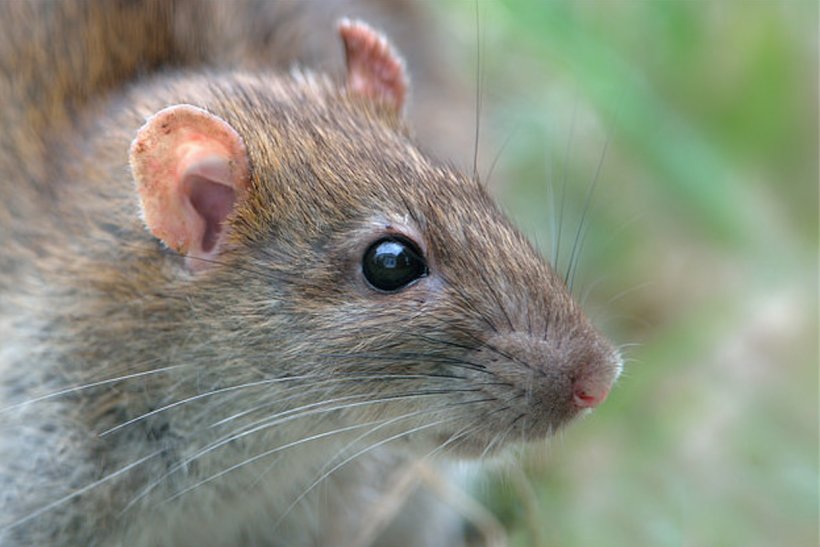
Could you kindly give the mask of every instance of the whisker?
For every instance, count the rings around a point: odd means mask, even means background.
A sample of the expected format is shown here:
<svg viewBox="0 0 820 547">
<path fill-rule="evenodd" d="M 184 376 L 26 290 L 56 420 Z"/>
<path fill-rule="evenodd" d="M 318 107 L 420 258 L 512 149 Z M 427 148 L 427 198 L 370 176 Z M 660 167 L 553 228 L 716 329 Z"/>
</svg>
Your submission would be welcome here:
<svg viewBox="0 0 820 547">
<path fill-rule="evenodd" d="M 371 434 L 378 429 L 400 420 L 417 415 L 422 415 L 440 411 L 444 408 L 426 409 L 386 420 L 377 420 L 335 429 L 331 431 L 317 434 L 288 443 L 263 452 L 225 469 L 175 494 L 161 503 L 164 503 L 173 500 L 196 488 L 214 480 L 230 472 L 250 464 L 261 459 L 282 451 L 305 443 L 341 433 L 373 425 L 377 426 L 368 431 L 367 434 Z M 400 437 L 429 426 L 430 425 L 400 434 Z M 375 448 L 372 445 L 369 449 Z"/>
<path fill-rule="evenodd" d="M 34 403 L 85 390 L 106 385 L 113 384 L 133 379 L 167 372 L 173 369 L 181 368 L 189 365 L 174 365 L 166 367 L 138 372 L 85 384 L 69 388 L 66 388 L 11 405 L 0 409 L 0 414 L 12 410 Z"/>
<path fill-rule="evenodd" d="M 435 455 L 442 451 L 448 446 L 460 440 L 474 432 L 481 429 L 481 422 L 486 415 L 482 415 L 481 417 L 473 421 L 448 437 L 448 439 L 439 444 L 436 448 L 430 451 L 422 457 L 422 460 L 432 459 Z"/>
<path fill-rule="evenodd" d="M 519 127 L 517 127 L 508 134 L 492 161 L 487 175 L 487 182 L 490 181 L 494 173 L 497 164 L 500 158 L 510 143 L 517 132 Z"/>
<path fill-rule="evenodd" d="M 319 413 L 336 411 L 339 407 L 334 407 L 327 409 L 322 409 L 318 412 L 308 412 L 295 416 L 289 416 L 285 419 L 275 420 L 273 418 L 285 416 L 290 412 L 296 412 L 308 408 L 312 408 L 325 403 L 329 401 L 322 401 L 275 414 L 260 420 L 255 421 L 236 432 L 224 436 L 208 444 L 202 449 L 173 466 L 164 474 L 156 480 L 149 484 L 122 510 L 121 515 L 127 511 L 166 479 L 176 472 L 186 467 L 193 462 L 220 447 L 235 441 L 240 438 L 268 428 L 297 418 L 309 416 Z M 370 396 L 365 394 L 334 399 L 337 403 L 341 399 L 361 398 Z"/>
<path fill-rule="evenodd" d="M 479 387 L 460 389 L 430 390 L 406 393 L 373 399 L 371 393 L 346 396 L 312 403 L 277 413 L 260 420 L 255 421 L 240 429 L 239 433 L 235 433 L 224 439 L 215 446 L 207 447 L 204 452 L 194 456 L 192 460 L 215 448 L 264 429 L 296 419 L 311 415 L 355 408 L 368 405 L 422 397 L 460 392 L 473 392 L 480 391 Z M 344 404 L 328 408 L 321 408 L 322 405 L 365 398 L 367 400 Z M 305 409 L 309 412 L 301 412 Z"/>
<path fill-rule="evenodd" d="M 611 139 L 608 135 L 603 147 L 593 180 L 586 197 L 581 217 L 571 253 L 570 258 L 569 267 L 565 276 L 565 283 L 569 282 L 568 286 L 571 294 L 577 269 L 578 255 L 580 254 L 579 241 L 591 203 L 594 192 L 597 187 L 604 162 Z"/>
<path fill-rule="evenodd" d="M 411 399 L 429 395 L 446 394 L 450 392 L 446 390 L 433 393 L 427 392 L 404 394 L 376 399 L 372 399 L 372 394 L 360 394 L 311 403 L 303 406 L 277 413 L 247 425 L 239 430 L 214 441 L 210 443 L 196 453 L 171 467 L 166 473 L 143 489 L 137 496 L 123 511 L 127 510 L 172 474 L 187 466 L 194 461 L 219 448 L 254 433 L 294 420 L 314 415 L 398 400 Z M 322 405 L 361 398 L 370 399 L 356 403 L 334 406 L 327 408 L 316 408 Z M 479 391 L 479 389 L 471 389 L 467 391 Z"/>
<path fill-rule="evenodd" d="M 484 371 L 486 366 L 459 358 L 444 356 L 437 356 L 425 353 L 409 352 L 405 352 L 388 355 L 384 355 L 376 353 L 357 352 L 346 354 L 342 353 L 326 354 L 322 355 L 339 359 L 347 359 L 362 358 L 392 362 L 400 362 L 407 365 L 416 364 L 426 364 L 424 363 L 408 363 L 406 359 L 423 359 L 427 362 L 443 364 L 449 364 L 458 367 L 465 368 L 469 370 Z"/>
<path fill-rule="evenodd" d="M 563 218 L 566 194 L 566 188 L 568 181 L 568 168 L 571 146 L 574 136 L 575 131 L 578 106 L 577 96 L 573 108 L 570 131 L 565 152 L 563 167 L 563 171 L 561 193 L 556 240 L 555 253 L 553 263 L 556 270 L 559 270 L 560 249 L 562 238 Z"/>
<path fill-rule="evenodd" d="M 487 417 L 499 412 L 507 411 L 510 407 L 508 406 L 489 411 L 482 414 L 469 424 L 453 434 L 435 449 L 427 453 L 422 459 L 425 460 L 432 458 L 436 454 L 451 444 L 460 440 L 466 436 L 482 428 Z"/>
<path fill-rule="evenodd" d="M 459 327 L 454 324 L 432 315 L 431 318 L 439 321 L 445 325 L 456 330 L 478 342 L 481 349 L 487 348 L 486 349 L 512 362 L 514 362 L 526 368 L 531 369 L 531 365 L 521 361 L 505 352 L 499 350 L 496 346 L 478 338 L 478 337 L 466 330 Z"/>
<path fill-rule="evenodd" d="M 490 294 L 507 321 L 511 331 L 515 331 L 516 330 L 508 312 L 502 301 L 499 297 L 493 284 L 490 283 L 483 270 L 479 269 L 478 271 L 479 275 L 487 290 Z"/>
<path fill-rule="evenodd" d="M 162 501 L 163 504 L 176 499 L 187 493 L 224 475 L 259 460 L 292 447 L 308 442 L 313 441 L 330 436 L 368 426 L 379 421 L 367 422 L 339 428 L 334 430 L 313 435 L 288 443 L 266 451 L 244 460 L 227 468 L 176 493 L 172 496 Z"/>
<path fill-rule="evenodd" d="M 502 443 L 513 429 L 518 420 L 527 416 L 526 413 L 521 413 L 514 419 L 510 423 L 504 431 L 499 435 L 495 435 L 491 441 L 479 457 L 479 461 L 483 461 L 486 456 L 494 445 Z M 508 405 L 485 414 L 482 418 L 486 418 L 486 416 L 509 410 L 512 407 Z M 523 394 L 519 393 L 518 395 L 509 398 L 504 401 L 508 403 L 521 398 Z"/>
<path fill-rule="evenodd" d="M 508 425 L 508 428 L 501 432 L 496 433 L 477 459 L 482 462 L 483 462 L 486 456 L 491 450 L 497 442 L 500 442 L 500 438 L 506 436 L 506 432 L 510 429 Z"/>
<path fill-rule="evenodd" d="M 274 524 L 275 529 L 297 504 L 299 503 L 317 486 L 337 470 L 364 454 L 388 443 L 420 431 L 441 425 L 461 417 L 451 417 L 416 427 L 411 429 L 388 437 L 378 442 L 372 444 L 358 451 L 352 455 L 346 458 L 321 475 L 289 505 L 283 513 Z"/>
<path fill-rule="evenodd" d="M 108 429 L 98 434 L 99 437 L 104 437 L 123 428 L 181 405 L 205 398 L 236 390 L 290 381 L 301 380 L 312 377 L 317 377 L 313 375 L 295 376 L 262 380 L 229 387 L 221 388 L 182 399 L 153 410 Z"/>
<path fill-rule="evenodd" d="M 480 184 L 480 179 L 478 171 L 479 141 L 480 143 L 480 126 L 482 103 L 483 96 L 482 91 L 482 54 L 480 28 L 479 4 L 476 1 L 475 6 L 476 36 L 476 44 L 477 48 L 476 57 L 476 92 L 475 105 L 476 109 L 475 118 L 475 135 L 474 146 L 473 169 L 473 176 Z"/>
<path fill-rule="evenodd" d="M 550 262 L 553 268 L 557 270 L 557 268 L 555 252 L 557 248 L 557 219 L 558 215 L 557 210 L 556 179 L 556 162 L 554 156 L 551 152 L 545 151 L 545 179 L 546 191 L 548 195 L 549 216 L 550 214 L 549 224 L 552 258 Z"/>
<path fill-rule="evenodd" d="M 500 435 L 496 435 L 481 454 L 479 460 L 483 461 L 495 445 L 502 445 L 514 428 L 516 423 L 526 415 L 522 413 L 517 416 Z M 510 407 L 506 407 L 508 410 Z"/>
<path fill-rule="evenodd" d="M 648 282 L 641 283 L 627 289 L 621 291 L 606 301 L 607 306 L 610 306 L 626 296 L 634 292 L 642 290 L 656 285 L 656 281 L 646 281 Z"/>
<path fill-rule="evenodd" d="M 414 417 L 437 413 L 452 408 L 465 405 L 491 401 L 495 398 L 485 398 L 480 399 L 446 404 L 438 407 L 423 409 L 398 416 L 390 419 L 382 423 L 358 436 L 349 442 L 343 447 L 337 451 L 335 456 L 331 457 L 318 472 L 317 476 L 321 476 L 333 463 L 337 458 L 343 454 L 349 449 L 357 445 L 365 438 L 373 434 L 378 430 L 410 417 Z"/>
<path fill-rule="evenodd" d="M 165 450 L 158 450 L 146 456 L 145 456 L 106 476 L 59 499 L 54 501 L 22 518 L 19 519 L 0 529 L 0 531 L 4 532 L 14 528 L 60 506 L 65 503 L 111 480 L 124 474 L 152 458 L 162 453 Z"/>
<path fill-rule="evenodd" d="M 632 347 L 638 348 L 643 346 L 645 344 L 638 342 L 634 342 L 630 343 L 624 343 L 618 346 L 618 348 L 617 348 L 619 352 L 623 352 L 624 350 L 634 348 Z"/>
<path fill-rule="evenodd" d="M 442 406 L 431 409 L 426 409 L 417 411 L 394 418 L 384 425 L 389 425 L 404 418 L 415 416 L 435 413 L 444 410 L 461 406 L 493 401 L 497 399 L 493 397 L 488 397 L 484 398 L 446 404 Z M 359 436 L 337 452 L 337 455 L 332 458 L 320 469 L 319 474 L 323 473 L 333 462 L 338 456 L 342 454 L 351 447 L 354 446 L 364 438 L 370 435 L 378 429 L 380 429 L 384 426 L 379 426 Z"/>
<path fill-rule="evenodd" d="M 274 401 L 253 407 L 242 411 L 212 424 L 210 427 L 217 427 L 258 410 L 318 391 L 324 386 L 337 383 L 352 382 L 357 382 L 363 380 L 369 380 L 390 381 L 408 379 L 442 378 L 453 379 L 467 380 L 467 378 L 453 375 L 424 374 L 394 375 L 384 374 L 386 375 L 357 375 L 341 378 L 334 378 L 312 385 L 308 390 L 302 391 L 297 394 L 282 398 L 278 398 Z M 304 386 L 294 386 L 295 389 Z"/>
<path fill-rule="evenodd" d="M 342 461 L 330 469 L 325 471 L 332 459 L 320 471 L 320 475 L 284 512 L 277 521 L 276 526 L 284 519 L 291 510 L 319 484 L 337 470 L 359 456 L 371 450 L 398 438 L 414 433 L 420 429 L 430 427 L 460 418 L 451 416 L 450 418 L 396 435 L 363 449 Z M 493 412 L 483 415 L 458 431 L 450 435 L 448 439 L 421 458 L 427 460 L 454 442 L 481 428 L 480 424 L 485 417 Z M 462 402 L 457 404 L 472 404 L 490 401 L 495 398 L 489 398 Z M 357 441 L 371 434 L 383 426 L 378 426 L 358 438 Z M 339 454 L 354 444 L 350 442 Z"/>
</svg>

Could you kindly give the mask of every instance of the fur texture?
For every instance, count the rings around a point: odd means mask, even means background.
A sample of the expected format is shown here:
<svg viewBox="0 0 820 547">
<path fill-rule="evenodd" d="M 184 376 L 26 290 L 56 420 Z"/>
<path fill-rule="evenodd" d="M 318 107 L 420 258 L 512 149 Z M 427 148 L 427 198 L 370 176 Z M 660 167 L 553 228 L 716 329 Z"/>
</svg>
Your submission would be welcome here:
<svg viewBox="0 0 820 547">
<path fill-rule="evenodd" d="M 0 299 L 0 542 L 4 545 L 352 545 L 397 475 L 416 458 L 491 454 L 509 443 L 542 438 L 583 411 L 572 399 L 580 381 L 608 387 L 620 371 L 617 353 L 589 324 L 549 266 L 499 212 L 479 183 L 422 153 L 395 111 L 350 92 L 327 76 L 309 72 L 225 71 L 225 56 L 257 62 L 246 40 L 224 50 L 185 28 L 191 21 L 175 17 L 194 8 L 188 3 L 81 2 L 76 3 L 3 5 L 2 21 L 3 119 L 7 128 L 0 142 Z M 128 161 L 129 145 L 147 117 L 171 104 L 193 104 L 225 120 L 244 139 L 251 168 L 250 192 L 229 217 L 230 242 L 207 271 L 195 272 L 145 230 Z M 361 276 L 361 257 L 372 241 L 397 235 L 413 239 L 425 256 L 431 275 L 393 295 L 374 291 Z M 388 545 L 454 545 L 462 530 L 446 508 L 418 499 L 381 538 Z M 143 73 L 180 65 L 188 68 L 147 75 Z"/>
</svg>

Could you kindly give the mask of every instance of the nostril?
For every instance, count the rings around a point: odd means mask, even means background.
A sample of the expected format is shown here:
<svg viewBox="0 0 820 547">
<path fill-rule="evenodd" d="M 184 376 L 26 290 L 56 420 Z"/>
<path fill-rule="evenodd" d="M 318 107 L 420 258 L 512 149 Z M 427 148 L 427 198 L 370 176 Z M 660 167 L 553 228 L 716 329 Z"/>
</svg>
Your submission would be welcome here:
<svg viewBox="0 0 820 547">
<path fill-rule="evenodd" d="M 608 390 L 606 387 L 592 386 L 580 382 L 575 385 L 573 393 L 573 401 L 576 406 L 583 408 L 592 408 L 602 403 L 606 398 L 608 394 Z"/>
</svg>

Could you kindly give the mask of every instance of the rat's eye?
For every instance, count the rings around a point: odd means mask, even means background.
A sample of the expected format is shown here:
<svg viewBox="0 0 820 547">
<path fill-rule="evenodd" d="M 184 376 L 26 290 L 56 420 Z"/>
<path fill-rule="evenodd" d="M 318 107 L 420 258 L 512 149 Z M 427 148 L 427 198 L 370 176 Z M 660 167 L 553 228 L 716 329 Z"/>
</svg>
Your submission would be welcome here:
<svg viewBox="0 0 820 547">
<path fill-rule="evenodd" d="M 396 291 L 427 275 L 428 271 L 427 265 L 417 246 L 408 240 L 400 237 L 387 237 L 379 240 L 372 244 L 364 254 L 362 261 L 362 268 L 364 276 L 371 286 L 381 291 L 392 292 Z"/>
</svg>

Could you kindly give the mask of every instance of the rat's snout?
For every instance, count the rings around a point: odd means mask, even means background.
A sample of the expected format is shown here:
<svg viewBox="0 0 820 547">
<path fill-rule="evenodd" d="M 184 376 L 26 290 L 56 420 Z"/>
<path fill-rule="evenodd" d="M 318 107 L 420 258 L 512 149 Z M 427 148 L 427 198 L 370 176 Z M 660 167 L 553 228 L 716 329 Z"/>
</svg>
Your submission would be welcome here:
<svg viewBox="0 0 820 547">
<path fill-rule="evenodd" d="M 524 415 L 529 418 L 521 421 L 519 433 L 523 438 L 532 440 L 544 437 L 582 413 L 603 403 L 620 373 L 621 360 L 616 351 L 593 329 L 580 333 L 577 329 L 574 333 L 565 335 L 560 339 L 534 339 L 529 333 L 515 332 L 496 335 L 486 342 L 493 358 L 487 360 L 488 367 L 501 383 L 509 387 L 509 392 L 504 398 L 509 401 L 515 416 Z"/>
</svg>

